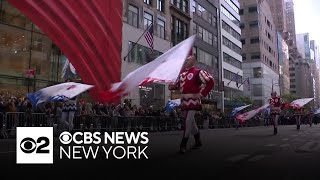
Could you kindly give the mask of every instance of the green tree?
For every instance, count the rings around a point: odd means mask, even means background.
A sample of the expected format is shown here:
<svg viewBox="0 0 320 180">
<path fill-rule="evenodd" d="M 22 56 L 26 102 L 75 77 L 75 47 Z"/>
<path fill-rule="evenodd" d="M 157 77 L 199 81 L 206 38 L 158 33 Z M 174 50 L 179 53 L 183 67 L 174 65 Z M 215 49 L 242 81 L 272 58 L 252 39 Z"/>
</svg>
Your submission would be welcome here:
<svg viewBox="0 0 320 180">
<path fill-rule="evenodd" d="M 283 102 L 284 100 L 286 103 L 290 103 L 295 100 L 300 98 L 296 95 L 291 93 L 286 94 L 282 95 Z"/>
<path fill-rule="evenodd" d="M 253 100 L 251 98 L 244 96 L 238 96 L 240 97 L 236 97 L 235 96 L 234 101 L 240 104 L 246 105 L 251 104 L 253 104 Z"/>
</svg>

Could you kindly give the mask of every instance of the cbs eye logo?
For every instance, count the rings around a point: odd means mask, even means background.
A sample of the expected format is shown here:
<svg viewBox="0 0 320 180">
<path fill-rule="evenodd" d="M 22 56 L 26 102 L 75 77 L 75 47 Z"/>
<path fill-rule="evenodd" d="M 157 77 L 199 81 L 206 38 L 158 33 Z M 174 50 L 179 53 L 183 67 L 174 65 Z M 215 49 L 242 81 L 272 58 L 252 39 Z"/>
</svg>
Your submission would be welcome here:
<svg viewBox="0 0 320 180">
<path fill-rule="evenodd" d="M 69 144 L 72 140 L 72 135 L 68 132 L 62 132 L 59 137 L 60 142 L 63 144 Z"/>
<path fill-rule="evenodd" d="M 36 153 L 49 153 L 49 150 L 45 149 L 44 148 L 48 147 L 50 143 L 49 139 L 46 137 L 42 137 L 44 136 L 37 138 L 37 141 L 29 137 L 25 138 L 21 141 L 20 146 L 21 151 L 28 154 L 33 153 L 36 149 Z"/>
</svg>

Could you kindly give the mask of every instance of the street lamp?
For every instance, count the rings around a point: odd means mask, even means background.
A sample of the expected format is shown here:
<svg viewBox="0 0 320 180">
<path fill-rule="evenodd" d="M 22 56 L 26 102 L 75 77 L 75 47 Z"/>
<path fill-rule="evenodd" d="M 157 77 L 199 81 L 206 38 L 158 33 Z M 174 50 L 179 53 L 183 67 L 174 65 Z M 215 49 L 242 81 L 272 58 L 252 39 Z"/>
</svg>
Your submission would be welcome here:
<svg viewBox="0 0 320 180">
<path fill-rule="evenodd" d="M 280 84 L 278 83 L 273 83 L 273 79 L 272 81 L 272 91 L 271 91 L 272 93 L 274 88 L 273 87 L 276 85 L 280 87 Z M 281 96 L 281 93 L 280 94 Z"/>
</svg>

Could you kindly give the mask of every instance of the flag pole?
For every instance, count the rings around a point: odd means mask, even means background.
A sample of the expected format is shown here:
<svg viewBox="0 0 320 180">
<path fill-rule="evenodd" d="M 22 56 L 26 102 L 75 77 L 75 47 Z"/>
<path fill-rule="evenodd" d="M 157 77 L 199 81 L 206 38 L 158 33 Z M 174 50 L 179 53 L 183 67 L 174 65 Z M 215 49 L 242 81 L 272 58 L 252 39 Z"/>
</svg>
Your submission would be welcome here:
<svg viewBox="0 0 320 180">
<path fill-rule="evenodd" d="M 245 82 L 249 79 L 249 77 L 245 79 L 238 87 L 238 90 L 244 83 Z"/>
<path fill-rule="evenodd" d="M 136 42 L 134 43 L 133 47 L 132 47 L 124 58 L 124 62 L 132 50 L 136 45 L 137 43 L 145 33 L 148 29 L 149 31 L 150 26 L 154 23 L 151 23 L 146 29 Z"/>
<path fill-rule="evenodd" d="M 233 79 L 232 77 L 231 79 L 228 83 L 228 86 L 230 84 Z M 240 74 L 239 73 L 238 71 L 236 75 Z M 237 76 L 236 79 L 237 81 Z"/>
</svg>

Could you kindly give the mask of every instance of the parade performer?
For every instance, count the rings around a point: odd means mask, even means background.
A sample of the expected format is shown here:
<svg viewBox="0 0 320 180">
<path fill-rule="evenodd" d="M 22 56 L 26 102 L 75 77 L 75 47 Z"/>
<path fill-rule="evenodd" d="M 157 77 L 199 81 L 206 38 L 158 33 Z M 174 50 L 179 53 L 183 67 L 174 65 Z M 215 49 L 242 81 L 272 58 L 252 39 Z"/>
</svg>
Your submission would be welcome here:
<svg viewBox="0 0 320 180">
<path fill-rule="evenodd" d="M 212 89 L 214 85 L 214 78 L 207 72 L 194 67 L 196 60 L 192 54 L 191 50 L 186 60 L 183 68 L 176 82 L 169 84 L 169 90 L 180 90 L 181 94 L 181 104 L 180 106 L 182 111 L 184 111 L 184 122 L 185 126 L 184 127 L 183 137 L 180 146 L 180 153 L 185 153 L 187 148 L 187 143 L 190 135 L 193 134 L 195 139 L 195 144 L 192 148 L 198 148 L 202 146 L 200 137 L 200 133 L 195 121 L 195 117 L 196 111 L 200 111 L 202 109 L 201 102 L 201 97 L 206 97 L 207 95 Z"/>
<path fill-rule="evenodd" d="M 297 130 L 300 130 L 301 118 L 302 117 L 304 108 L 303 107 L 295 106 L 293 107 L 294 111 L 294 115 L 296 122 L 297 126 Z"/>
<path fill-rule="evenodd" d="M 62 112 L 62 116 L 61 120 L 64 125 L 68 126 L 69 133 L 73 131 L 73 120 L 75 115 L 76 109 L 77 111 L 76 101 L 76 97 L 70 99 L 66 98 L 64 99 Z"/>
<path fill-rule="evenodd" d="M 313 122 L 314 115 L 314 111 L 311 109 L 310 108 L 308 115 L 307 113 L 307 117 L 309 122 L 310 128 L 312 126 Z"/>
<path fill-rule="evenodd" d="M 271 107 L 270 112 L 271 117 L 274 127 L 274 135 L 278 134 L 277 133 L 278 120 L 279 118 L 280 113 L 284 106 L 284 104 L 279 96 L 277 96 L 277 94 L 275 91 L 271 93 L 271 98 L 269 99 L 270 109 Z"/>
</svg>

